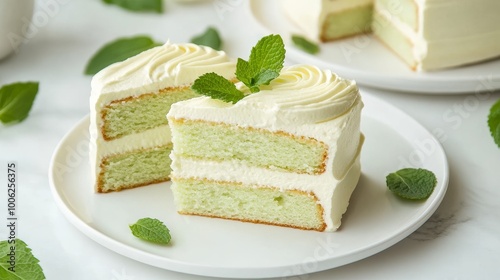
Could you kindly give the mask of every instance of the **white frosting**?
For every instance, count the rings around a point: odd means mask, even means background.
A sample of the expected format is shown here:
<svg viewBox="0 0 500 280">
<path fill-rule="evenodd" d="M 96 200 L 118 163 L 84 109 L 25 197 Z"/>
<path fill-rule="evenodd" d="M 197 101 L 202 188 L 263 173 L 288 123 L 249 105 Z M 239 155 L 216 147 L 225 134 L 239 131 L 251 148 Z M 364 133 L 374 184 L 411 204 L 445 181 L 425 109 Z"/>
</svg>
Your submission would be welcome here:
<svg viewBox="0 0 500 280">
<path fill-rule="evenodd" d="M 138 149 L 165 145 L 170 143 L 170 131 L 168 126 L 157 127 L 139 134 L 129 135 L 109 141 L 104 140 L 101 131 L 102 121 L 100 113 L 102 108 L 112 101 L 137 96 L 148 93 L 155 93 L 162 89 L 189 86 L 199 76 L 208 72 L 215 72 L 227 78 L 234 78 L 235 64 L 224 52 L 214 50 L 210 48 L 191 44 L 172 44 L 168 43 L 143 52 L 122 62 L 115 63 L 102 70 L 93 77 L 90 101 L 90 161 L 94 184 L 100 171 L 100 163 L 103 157 L 114 154 Z"/>
<path fill-rule="evenodd" d="M 336 209 L 337 205 L 332 205 L 332 195 L 338 185 L 347 180 L 352 183 L 349 187 L 354 187 L 359 177 L 359 170 L 350 172 L 359 168 L 354 167 L 361 147 L 360 134 L 360 120 L 363 104 L 355 83 L 338 77 L 329 70 L 321 70 L 312 66 L 298 65 L 283 69 L 280 77 L 272 81 L 270 85 L 262 88 L 260 92 L 249 95 L 235 104 L 227 103 L 207 97 L 202 97 L 175 103 L 168 114 L 168 119 L 190 119 L 233 124 L 243 127 L 252 127 L 275 131 L 283 131 L 294 135 L 314 138 L 325 143 L 328 147 L 328 156 L 326 160 L 326 172 L 318 175 L 297 174 L 253 167 L 243 167 L 239 164 L 232 163 L 197 162 L 195 166 L 193 161 L 176 157 L 175 145 L 171 156 L 173 160 L 172 168 L 174 177 L 206 177 L 216 180 L 237 181 L 250 184 L 269 185 L 287 189 L 298 189 L 314 193 L 324 209 L 324 219 L 329 231 L 336 229 L 340 223 L 340 218 L 345 209 L 341 210 Z M 348 201 L 350 192 L 342 200 Z M 176 131 L 173 131 L 173 138 L 176 139 Z"/>
<path fill-rule="evenodd" d="M 303 30 L 305 35 L 311 39 L 318 41 L 320 40 L 321 32 L 325 20 L 328 15 L 332 13 L 337 13 L 360 6 L 364 6 L 373 2 L 373 0 L 306 0 L 308 1 L 300 0 L 281 0 L 281 5 L 289 18 L 291 20 L 299 27 Z"/>
<path fill-rule="evenodd" d="M 416 71 L 429 70 L 457 66 L 476 62 L 500 56 L 500 19 L 497 15 L 500 10 L 500 2 L 495 0 L 460 1 L 442 0 L 415 0 L 418 26 L 416 30 L 401 21 L 399 17 L 379 5 L 375 0 L 375 11 L 384 17 L 411 43 Z"/>
</svg>

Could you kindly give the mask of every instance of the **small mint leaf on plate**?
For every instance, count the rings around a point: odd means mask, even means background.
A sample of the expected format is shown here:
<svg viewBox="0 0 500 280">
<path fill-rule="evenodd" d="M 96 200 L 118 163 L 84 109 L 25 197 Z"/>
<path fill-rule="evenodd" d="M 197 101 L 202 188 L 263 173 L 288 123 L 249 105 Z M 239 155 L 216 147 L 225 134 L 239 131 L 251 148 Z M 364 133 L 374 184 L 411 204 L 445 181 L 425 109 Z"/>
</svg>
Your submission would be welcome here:
<svg viewBox="0 0 500 280">
<path fill-rule="evenodd" d="M 208 73 L 201 76 L 194 82 L 191 88 L 197 93 L 203 95 L 209 96 L 215 99 L 218 99 L 226 102 L 235 103 L 244 98 L 244 94 L 240 91 L 239 91 L 233 83 L 221 76 L 217 74 L 212 72 L 213 73 Z"/>
<path fill-rule="evenodd" d="M 221 50 L 222 42 L 222 41 L 218 32 L 215 28 L 211 27 L 209 27 L 204 33 L 194 37 L 191 40 L 192 43 L 199 45 L 207 46 L 212 48 L 216 50 Z"/>
<path fill-rule="evenodd" d="M 9 240 L 0 241 L 0 273 L 1 279 L 24 280 L 24 279 L 35 280 L 41 280 L 46 279 L 38 259 L 34 257 L 32 251 L 25 242 L 20 239 Z M 12 253 L 15 257 L 15 267 L 10 263 Z"/>
<path fill-rule="evenodd" d="M 5 85 L 0 88 L 0 121 L 5 124 L 20 122 L 26 119 L 32 107 L 35 98 L 38 92 L 39 86 L 39 82 L 21 82 Z"/>
<path fill-rule="evenodd" d="M 161 45 L 161 44 L 154 42 L 150 37 L 144 36 L 135 36 L 137 37 L 125 38 L 120 38 L 108 43 L 101 48 L 92 56 L 85 69 L 85 75 L 93 75 L 108 66 L 116 62 L 119 62 L 136 55 L 151 48 Z"/>
<path fill-rule="evenodd" d="M 303 37 L 299 35 L 292 35 L 291 40 L 292 38 L 292 43 L 298 48 L 310 54 L 317 54 L 320 50 L 319 45 L 310 41 Z"/>
<path fill-rule="evenodd" d="M 170 231 L 160 220 L 151 218 L 141 218 L 136 223 L 129 226 L 131 230 L 133 235 L 143 240 L 159 244 L 168 244 L 171 239 Z"/>
<path fill-rule="evenodd" d="M 434 173 L 425 169 L 405 168 L 387 175 L 386 180 L 387 187 L 395 194 L 403 198 L 411 200 L 420 200 L 428 198 L 432 193 L 437 183 L 437 180 Z"/>
<path fill-rule="evenodd" d="M 495 143 L 496 143 L 499 148 L 500 146 L 500 100 L 498 100 L 491 108 L 488 117 L 488 124 L 490 131 L 491 134 Z"/>
<path fill-rule="evenodd" d="M 151 12 L 162 13 L 163 11 L 163 0 L 103 0 L 104 3 L 109 4 L 116 5 L 122 8 L 135 12 Z"/>
</svg>

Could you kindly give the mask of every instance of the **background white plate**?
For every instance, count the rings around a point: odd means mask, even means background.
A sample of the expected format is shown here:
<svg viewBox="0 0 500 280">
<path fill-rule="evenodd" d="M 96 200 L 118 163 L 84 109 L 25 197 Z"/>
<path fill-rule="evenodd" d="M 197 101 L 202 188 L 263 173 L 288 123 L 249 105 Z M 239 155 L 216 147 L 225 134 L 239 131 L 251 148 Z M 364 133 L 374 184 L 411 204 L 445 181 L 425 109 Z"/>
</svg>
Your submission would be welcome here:
<svg viewBox="0 0 500 280">
<path fill-rule="evenodd" d="M 366 136 L 366 141 L 362 151 L 362 176 L 338 232 L 324 233 L 192 216 L 183 216 L 176 213 L 168 182 L 109 194 L 95 194 L 91 186 L 88 158 L 88 117 L 82 120 L 62 139 L 53 156 L 49 172 L 51 188 L 56 202 L 69 221 L 85 234 L 97 242 L 118 253 L 147 264 L 175 271 L 208 276 L 239 278 L 281 277 L 309 273 L 329 269 L 362 259 L 387 248 L 409 235 L 427 220 L 440 204 L 448 186 L 448 167 L 445 154 L 438 141 L 417 122 L 402 112 L 367 93 L 363 93 L 365 105 L 362 120 L 362 129 Z M 399 199 L 387 190 L 384 179 L 387 174 L 413 163 L 435 172 L 439 183 L 430 198 L 422 202 L 410 202 Z M 131 234 L 128 225 L 144 217 L 153 217 L 164 221 L 171 231 L 172 243 L 168 246 L 160 246 L 141 241 Z"/>
<path fill-rule="evenodd" d="M 287 57 L 295 62 L 311 64 L 324 68 L 329 68 L 343 77 L 356 80 L 358 84 L 385 89 L 432 94 L 444 94 L 469 93 L 489 90 L 500 89 L 500 59 L 485 62 L 478 64 L 451 69 L 422 73 L 414 72 L 392 52 L 371 35 L 362 35 L 334 42 L 320 43 L 321 51 L 318 55 L 311 55 L 293 47 L 289 39 L 291 34 L 304 34 L 287 17 L 281 9 L 278 1 L 260 0 L 251 0 L 250 5 L 250 10 L 257 23 L 263 27 L 266 33 L 278 33 L 282 35 L 287 45 Z"/>
</svg>

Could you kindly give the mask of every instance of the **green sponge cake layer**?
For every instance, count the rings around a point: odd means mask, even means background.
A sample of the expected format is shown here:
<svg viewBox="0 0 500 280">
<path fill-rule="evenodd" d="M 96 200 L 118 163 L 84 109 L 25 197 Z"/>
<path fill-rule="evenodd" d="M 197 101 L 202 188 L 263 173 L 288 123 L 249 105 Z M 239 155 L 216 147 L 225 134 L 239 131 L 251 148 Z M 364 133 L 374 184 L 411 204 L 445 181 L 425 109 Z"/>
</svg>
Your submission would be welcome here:
<svg viewBox="0 0 500 280">
<path fill-rule="evenodd" d="M 327 16 L 323 25 L 323 30 L 321 36 L 321 41 L 327 41 L 334 40 L 355 35 L 362 33 L 366 33 L 371 31 L 371 23 L 372 19 L 373 5 L 369 4 L 370 5 L 361 6 L 346 10 L 339 13 L 332 13 Z"/>
<path fill-rule="evenodd" d="M 169 110 L 172 104 L 178 101 L 187 99 L 199 96 L 189 88 L 182 88 L 178 89 L 164 89 L 157 93 L 144 94 L 134 98 L 129 98 L 113 101 L 102 109 L 102 113 L 103 125 L 102 129 L 103 137 L 107 140 L 111 140 L 135 133 L 139 133 L 159 126 L 168 125 L 167 119 L 165 117 Z"/>
<path fill-rule="evenodd" d="M 250 186 L 235 182 L 224 182 L 186 178 L 175 178 L 176 184 L 172 187 L 178 212 L 182 214 L 188 214 L 215 217 L 259 223 L 269 224 L 321 231 L 326 227 L 322 217 L 323 209 L 317 202 L 316 197 L 311 193 L 293 190 L 281 191 L 277 188 L 257 186 Z"/>
<path fill-rule="evenodd" d="M 170 144 L 165 146 L 124 153 L 106 157 L 101 163 L 101 172 L 98 177 L 99 183 L 98 192 L 118 191 L 124 189 L 147 185 L 149 184 L 162 182 L 168 180 L 171 171 L 170 167 L 171 161 L 169 155 L 172 149 L 172 145 Z"/>
<path fill-rule="evenodd" d="M 171 119 L 172 137 L 175 144 L 174 149 L 177 156 L 183 157 L 217 161 L 232 160 L 242 161 L 249 165 L 298 173 L 319 174 L 325 172 L 325 162 L 328 148 L 324 143 L 311 138 L 294 136 L 284 132 L 272 132 L 262 129 L 240 127 L 233 125 L 196 120 Z"/>
</svg>

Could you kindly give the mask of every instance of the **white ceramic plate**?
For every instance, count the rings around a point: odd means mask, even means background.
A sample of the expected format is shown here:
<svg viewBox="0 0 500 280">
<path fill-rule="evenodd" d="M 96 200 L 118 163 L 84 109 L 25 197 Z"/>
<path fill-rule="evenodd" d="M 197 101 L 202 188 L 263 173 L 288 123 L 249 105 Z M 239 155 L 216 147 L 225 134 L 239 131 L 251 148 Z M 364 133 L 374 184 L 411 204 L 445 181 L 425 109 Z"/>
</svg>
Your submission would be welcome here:
<svg viewBox="0 0 500 280">
<path fill-rule="evenodd" d="M 446 70 L 423 73 L 414 72 L 393 53 L 370 35 L 362 35 L 339 41 L 320 44 L 321 52 L 316 55 L 311 55 L 293 47 L 289 39 L 291 34 L 301 34 L 301 30 L 290 21 L 279 6 L 278 1 L 260 0 L 251 0 L 250 5 L 250 10 L 257 23 L 263 28 L 265 33 L 273 33 L 282 35 L 287 45 L 287 57 L 297 63 L 305 63 L 331 69 L 346 78 L 354 79 L 360 84 L 384 89 L 431 94 L 445 94 L 468 93 L 500 89 L 500 59 L 468 66 Z"/>
<path fill-rule="evenodd" d="M 367 139 L 362 151 L 362 176 L 352 198 L 347 212 L 343 218 L 341 227 L 337 232 L 325 233 L 193 216 L 183 216 L 176 213 L 169 182 L 108 194 L 95 194 L 91 186 L 88 153 L 88 117 L 79 122 L 62 140 L 56 149 L 52 159 L 49 174 L 52 191 L 56 202 L 69 221 L 85 234 L 102 245 L 118 253 L 144 263 L 170 270 L 198 275 L 235 278 L 252 278 L 281 277 L 309 273 L 333 268 L 362 259 L 385 249 L 406 237 L 426 221 L 437 208 L 446 192 L 448 181 L 448 167 L 445 154 L 439 142 L 423 127 L 403 112 L 367 93 L 363 93 L 365 105 L 362 118 L 362 130 Z M 385 187 L 385 176 L 389 173 L 413 164 L 435 172 L 438 184 L 430 198 L 422 202 L 408 202 L 397 198 Z M 168 246 L 160 246 L 141 241 L 131 234 L 128 226 L 144 216 L 161 219 L 171 229 L 172 243 Z"/>
</svg>

